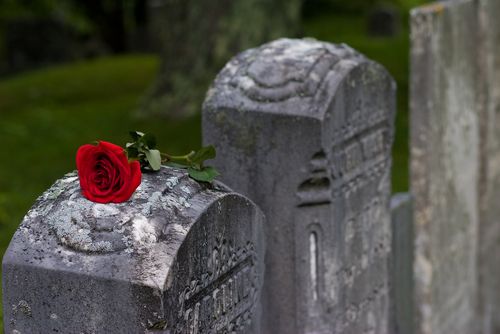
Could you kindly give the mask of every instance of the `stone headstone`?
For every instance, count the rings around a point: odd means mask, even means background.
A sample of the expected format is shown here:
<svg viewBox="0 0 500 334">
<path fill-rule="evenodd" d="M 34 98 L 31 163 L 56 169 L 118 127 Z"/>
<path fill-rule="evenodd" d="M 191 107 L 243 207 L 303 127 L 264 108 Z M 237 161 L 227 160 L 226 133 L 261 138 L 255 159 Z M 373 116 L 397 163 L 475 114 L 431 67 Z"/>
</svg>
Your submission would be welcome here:
<svg viewBox="0 0 500 334">
<path fill-rule="evenodd" d="M 400 17 L 397 9 L 391 6 L 382 6 L 374 9 L 369 13 L 368 20 L 368 34 L 372 36 L 379 37 L 391 37 L 396 36 L 400 29 Z"/>
<path fill-rule="evenodd" d="M 500 120 L 498 116 L 500 109 L 500 22 L 498 18 L 500 14 L 500 2 L 496 0 L 481 0 L 477 2 L 479 21 L 480 19 L 478 42 L 479 55 L 477 59 L 480 82 L 476 85 L 479 98 L 478 106 L 481 113 L 479 119 L 481 131 L 480 159 L 479 202 L 480 217 L 479 221 L 478 264 L 478 322 L 481 326 L 481 334 L 491 334 L 500 333 L 500 268 L 497 257 L 491 254 L 500 254 L 500 209 L 498 202 L 500 195 Z"/>
<path fill-rule="evenodd" d="M 480 130 L 477 91 L 477 36 L 478 26 L 475 2 L 467 0 L 442 2 L 415 9 L 411 15 L 411 173 L 411 190 L 414 196 L 415 245 L 416 333 L 474 333 L 479 323 L 475 317 L 477 298 L 477 257 L 479 216 L 477 183 L 480 173 Z"/>
<path fill-rule="evenodd" d="M 414 295 L 413 272 L 414 252 L 413 241 L 413 221 L 412 198 L 409 193 L 397 193 L 391 199 L 392 235 L 392 254 L 391 269 L 392 275 L 391 279 L 392 289 L 394 334 L 414 334 Z"/>
<path fill-rule="evenodd" d="M 389 200 L 390 190 L 391 145 L 393 140 L 395 105 L 395 83 L 384 68 L 345 45 L 335 45 L 308 39 L 298 40 L 280 39 L 263 46 L 243 52 L 231 60 L 218 75 L 205 100 L 203 115 L 203 140 L 216 146 L 219 153 L 214 163 L 221 172 L 222 180 L 256 202 L 266 214 L 266 273 L 263 291 L 263 333 L 389 333 L 388 259 L 391 245 Z"/>
<path fill-rule="evenodd" d="M 66 175 L 43 194 L 26 216 L 12 240 L 3 260 L 3 290 L 4 322 L 6 333 L 189 333 L 258 333 L 260 315 L 259 298 L 263 277 L 263 239 L 262 230 L 263 216 L 253 203 L 219 184 L 214 186 L 202 185 L 188 178 L 185 172 L 164 167 L 157 173 L 143 174 L 142 183 L 131 199 L 126 203 L 105 205 L 91 202 L 82 197 L 76 173 Z"/>
</svg>

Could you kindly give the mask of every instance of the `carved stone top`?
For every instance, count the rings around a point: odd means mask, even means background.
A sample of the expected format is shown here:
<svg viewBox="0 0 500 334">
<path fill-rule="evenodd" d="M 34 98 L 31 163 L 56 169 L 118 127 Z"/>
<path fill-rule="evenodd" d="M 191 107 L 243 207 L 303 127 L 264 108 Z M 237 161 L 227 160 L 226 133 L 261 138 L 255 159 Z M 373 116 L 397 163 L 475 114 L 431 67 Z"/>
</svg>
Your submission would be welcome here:
<svg viewBox="0 0 500 334">
<path fill-rule="evenodd" d="M 368 63 L 378 66 L 345 44 L 336 45 L 311 39 L 279 39 L 257 48 L 248 50 L 238 55 L 229 62 L 219 74 L 212 88 L 207 92 L 206 105 L 215 104 L 220 107 L 225 104 L 229 107 L 239 108 L 233 105 L 233 101 L 238 101 L 242 110 L 250 110 L 291 114 L 321 118 L 325 110 L 314 107 L 324 105 L 321 101 L 330 98 L 346 73 L 363 63 Z"/>
<path fill-rule="evenodd" d="M 158 173 L 145 173 L 142 177 L 142 183 L 129 201 L 118 204 L 100 204 L 89 201 L 81 195 L 77 172 L 70 173 L 58 181 L 40 197 L 25 217 L 12 242 L 9 252 L 26 259 L 29 264 L 50 268 L 64 267 L 68 271 L 88 272 L 95 276 L 120 278 L 161 289 L 165 283 L 166 277 L 179 247 L 193 223 L 213 202 L 226 196 L 236 195 L 221 184 L 209 185 L 201 184 L 190 179 L 184 171 L 163 167 Z"/>
<path fill-rule="evenodd" d="M 74 333 L 134 333 L 166 332 L 179 334 L 188 331 L 203 333 L 220 332 L 255 332 L 260 324 L 260 293 L 263 281 L 264 259 L 263 214 L 251 201 L 217 182 L 213 184 L 199 183 L 189 178 L 186 171 L 163 166 L 157 173 L 143 173 L 142 182 L 129 201 L 117 204 L 100 204 L 89 201 L 82 196 L 77 174 L 73 172 L 60 179 L 40 197 L 26 216 L 15 234 L 3 259 L 4 304 L 12 307 L 5 308 L 6 332 L 39 333 L 59 332 Z M 29 316 L 19 310 L 30 309 Z"/>
</svg>

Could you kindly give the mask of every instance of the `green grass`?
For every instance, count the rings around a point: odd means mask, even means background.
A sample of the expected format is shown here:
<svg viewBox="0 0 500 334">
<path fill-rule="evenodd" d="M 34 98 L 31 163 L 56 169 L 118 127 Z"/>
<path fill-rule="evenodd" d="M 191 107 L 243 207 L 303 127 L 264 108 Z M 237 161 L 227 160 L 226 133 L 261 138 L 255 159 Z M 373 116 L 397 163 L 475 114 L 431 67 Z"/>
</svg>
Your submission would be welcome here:
<svg viewBox="0 0 500 334">
<path fill-rule="evenodd" d="M 398 87 L 397 100 L 396 134 L 393 150 L 393 162 L 392 185 L 393 192 L 407 191 L 408 187 L 408 95 L 409 49 L 409 35 L 406 23 L 397 36 L 389 38 L 374 38 L 367 35 L 366 30 L 366 22 L 364 16 L 339 16 L 325 15 L 305 21 L 305 35 L 326 41 L 337 43 L 345 43 L 361 52 L 370 58 L 384 65 L 395 79 Z"/>
</svg>

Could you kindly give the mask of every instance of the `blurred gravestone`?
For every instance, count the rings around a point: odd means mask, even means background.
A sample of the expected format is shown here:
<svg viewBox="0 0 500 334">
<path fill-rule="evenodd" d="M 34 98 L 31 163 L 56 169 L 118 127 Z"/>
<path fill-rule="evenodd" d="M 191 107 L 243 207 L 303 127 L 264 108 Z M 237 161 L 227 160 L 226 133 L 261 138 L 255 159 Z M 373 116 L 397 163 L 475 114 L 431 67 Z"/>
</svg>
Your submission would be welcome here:
<svg viewBox="0 0 500 334">
<path fill-rule="evenodd" d="M 263 240 L 262 229 L 263 215 L 249 200 L 222 187 L 202 185 L 188 178 L 187 173 L 163 167 L 157 174 L 143 174 L 142 183 L 130 201 L 124 203 L 104 205 L 91 202 L 81 197 L 77 173 L 67 175 L 44 193 L 26 216 L 13 238 L 3 260 L 3 290 L 4 322 L 6 333 L 135 333 L 204 333 L 227 332 L 257 333 L 260 315 L 259 297 L 263 278 Z"/>
<path fill-rule="evenodd" d="M 157 0 L 150 2 L 150 28 L 153 45 L 158 45 L 161 57 L 160 69 L 156 81 L 144 98 L 140 111 L 142 115 L 154 114 L 166 116 L 185 116 L 198 112 L 206 89 L 216 73 L 237 51 L 255 46 L 268 40 L 283 36 L 295 35 L 299 30 L 301 0 L 280 0 L 272 1 L 250 0 Z"/>
<path fill-rule="evenodd" d="M 479 316 L 478 323 L 482 324 L 482 334 L 500 333 L 500 268 L 497 257 L 491 254 L 500 254 L 500 207 L 498 203 L 500 196 L 500 56 L 500 0 L 479 0 L 478 13 L 480 21 L 478 41 L 480 54 L 477 59 L 480 79 L 478 86 L 480 113 L 481 138 L 480 155 L 482 164 L 481 168 L 479 194 L 479 204 L 480 216 L 478 252 L 479 270 L 478 282 L 479 292 Z"/>
<path fill-rule="evenodd" d="M 414 334 L 414 295 L 413 272 L 414 253 L 413 240 L 413 218 L 412 199 L 410 194 L 406 193 L 400 193 L 393 196 L 391 200 L 392 248 L 391 274 L 392 291 L 394 326 L 394 333 L 401 334 Z"/>
<path fill-rule="evenodd" d="M 416 333 L 474 333 L 480 325 L 475 316 L 477 301 L 477 287 L 479 210 L 478 181 L 480 174 L 480 120 L 478 99 L 478 47 L 477 40 L 478 24 L 475 4 L 473 0 L 443 2 L 415 9 L 412 13 L 411 24 L 412 59 L 411 100 L 411 188 L 414 196 L 415 228 L 415 241 Z"/>
<path fill-rule="evenodd" d="M 380 37 L 393 37 L 399 32 L 400 28 L 400 19 L 398 11 L 396 8 L 388 6 L 381 7 L 377 7 L 370 12 L 368 18 L 368 32 L 371 36 Z"/>
<path fill-rule="evenodd" d="M 224 181 L 256 202 L 266 214 L 266 273 L 263 294 L 263 333 L 389 333 L 389 278 L 388 267 L 391 244 L 389 201 L 390 189 L 391 146 L 393 139 L 393 120 L 395 112 L 395 85 L 390 75 L 380 66 L 345 45 L 335 45 L 307 39 L 301 40 L 281 39 L 246 51 L 231 60 L 218 75 L 205 100 L 203 116 L 203 141 L 216 145 L 219 153 L 214 163 L 221 172 Z"/>
</svg>

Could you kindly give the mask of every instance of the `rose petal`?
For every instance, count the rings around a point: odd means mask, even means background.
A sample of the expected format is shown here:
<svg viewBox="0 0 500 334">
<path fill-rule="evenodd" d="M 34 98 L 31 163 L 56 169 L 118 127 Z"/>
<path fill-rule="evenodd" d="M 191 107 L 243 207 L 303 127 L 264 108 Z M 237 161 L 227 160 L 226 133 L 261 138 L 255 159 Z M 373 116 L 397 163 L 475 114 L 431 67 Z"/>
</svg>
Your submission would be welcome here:
<svg viewBox="0 0 500 334">
<path fill-rule="evenodd" d="M 87 199 L 101 203 L 107 203 L 112 202 L 119 203 L 128 200 L 141 183 L 141 177 L 140 164 L 136 161 L 129 163 L 124 149 L 112 143 L 101 141 L 96 146 L 92 145 L 83 145 L 78 149 L 76 159 L 82 193 Z"/>
</svg>

